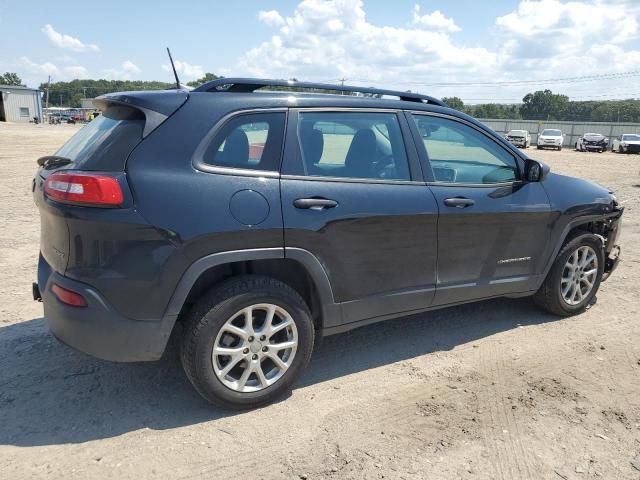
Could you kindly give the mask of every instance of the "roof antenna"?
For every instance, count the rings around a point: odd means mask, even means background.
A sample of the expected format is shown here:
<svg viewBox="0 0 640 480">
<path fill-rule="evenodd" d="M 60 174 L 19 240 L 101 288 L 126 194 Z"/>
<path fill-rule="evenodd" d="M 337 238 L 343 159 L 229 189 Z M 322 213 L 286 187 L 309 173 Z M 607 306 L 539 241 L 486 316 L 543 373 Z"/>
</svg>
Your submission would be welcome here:
<svg viewBox="0 0 640 480">
<path fill-rule="evenodd" d="M 176 89 L 181 89 L 181 87 L 179 79 L 174 62 L 173 61 L 169 48 L 167 46 L 167 51 L 170 61 L 173 71 L 176 81 Z"/>
</svg>

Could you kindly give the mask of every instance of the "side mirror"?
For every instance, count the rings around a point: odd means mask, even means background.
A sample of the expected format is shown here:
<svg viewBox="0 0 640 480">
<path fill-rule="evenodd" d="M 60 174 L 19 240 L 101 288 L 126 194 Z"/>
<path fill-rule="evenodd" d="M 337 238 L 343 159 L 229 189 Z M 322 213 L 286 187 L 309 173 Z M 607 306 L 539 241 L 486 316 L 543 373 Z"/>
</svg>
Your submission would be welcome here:
<svg viewBox="0 0 640 480">
<path fill-rule="evenodd" d="M 525 177 L 526 181 L 531 182 L 541 182 L 546 178 L 550 171 L 550 167 L 546 164 L 537 160 L 527 159 L 525 165 Z"/>
</svg>

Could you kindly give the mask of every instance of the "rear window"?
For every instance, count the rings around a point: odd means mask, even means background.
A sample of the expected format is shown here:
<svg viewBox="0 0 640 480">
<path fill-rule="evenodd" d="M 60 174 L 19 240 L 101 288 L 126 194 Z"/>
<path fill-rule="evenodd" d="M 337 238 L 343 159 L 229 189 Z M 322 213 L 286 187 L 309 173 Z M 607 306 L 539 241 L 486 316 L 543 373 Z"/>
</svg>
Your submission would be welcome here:
<svg viewBox="0 0 640 480">
<path fill-rule="evenodd" d="M 94 170 L 117 171 L 124 170 L 126 159 L 137 144 L 141 141 L 145 123 L 145 115 L 140 111 L 134 108 L 113 106 L 108 108 L 99 116 L 87 124 L 58 150 L 54 155 L 69 158 L 73 163 L 72 168 L 87 170 Z"/>
</svg>

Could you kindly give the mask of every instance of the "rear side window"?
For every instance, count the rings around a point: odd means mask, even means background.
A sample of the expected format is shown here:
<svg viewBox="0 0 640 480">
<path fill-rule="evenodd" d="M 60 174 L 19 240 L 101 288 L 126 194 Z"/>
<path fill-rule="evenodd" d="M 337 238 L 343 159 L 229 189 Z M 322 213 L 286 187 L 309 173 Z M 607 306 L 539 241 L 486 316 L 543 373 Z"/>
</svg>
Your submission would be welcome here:
<svg viewBox="0 0 640 480">
<path fill-rule="evenodd" d="M 268 112 L 266 113 L 255 113 L 238 115 L 227 122 L 222 127 L 214 136 L 210 143 L 206 148 L 203 158 L 205 164 L 216 166 L 257 170 L 278 171 L 281 156 L 285 122 L 285 112 Z"/>
<path fill-rule="evenodd" d="M 68 158 L 72 160 L 74 168 L 88 170 L 123 171 L 128 156 L 136 145 L 141 141 L 145 123 L 145 117 L 142 112 L 134 108 L 112 106 L 103 111 L 101 115 L 86 125 L 58 150 L 55 155 Z"/>
<path fill-rule="evenodd" d="M 298 129 L 298 137 L 305 175 L 386 180 L 410 180 L 407 157 L 397 115 L 393 113 L 371 112 L 301 112 L 299 116 Z"/>
</svg>

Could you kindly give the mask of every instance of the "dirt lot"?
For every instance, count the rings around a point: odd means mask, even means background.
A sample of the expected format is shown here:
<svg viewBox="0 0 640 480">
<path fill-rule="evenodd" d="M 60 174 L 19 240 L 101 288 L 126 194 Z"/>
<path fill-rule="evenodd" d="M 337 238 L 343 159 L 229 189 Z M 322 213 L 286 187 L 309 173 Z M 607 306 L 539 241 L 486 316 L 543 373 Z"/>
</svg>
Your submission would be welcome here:
<svg viewBox="0 0 640 480">
<path fill-rule="evenodd" d="M 160 478 L 443 479 L 461 478 L 514 479 L 640 479 L 640 156 L 529 150 L 531 155 L 549 163 L 554 171 L 590 178 L 615 190 L 626 206 L 622 239 L 624 263 L 600 291 L 596 307 L 572 319 L 559 319 L 536 310 L 527 299 L 489 301 L 386 322 L 327 339 L 314 355 L 310 369 L 287 400 L 259 410 L 235 414 L 213 409 L 196 395 L 181 372 L 174 343 L 160 363 L 125 365 L 100 361 L 65 348 L 49 335 L 40 305 L 31 300 L 30 286 L 35 277 L 40 225 L 29 191 L 37 157 L 52 152 L 78 128 L 71 126 L 0 125 L 0 159 L 4 179 L 0 184 L 0 209 L 4 227 L 0 242 L 0 466 L 1 479 L 38 478 L 92 479 Z"/>
</svg>

